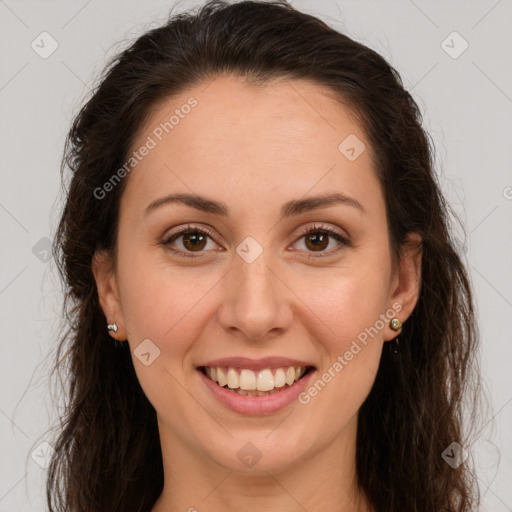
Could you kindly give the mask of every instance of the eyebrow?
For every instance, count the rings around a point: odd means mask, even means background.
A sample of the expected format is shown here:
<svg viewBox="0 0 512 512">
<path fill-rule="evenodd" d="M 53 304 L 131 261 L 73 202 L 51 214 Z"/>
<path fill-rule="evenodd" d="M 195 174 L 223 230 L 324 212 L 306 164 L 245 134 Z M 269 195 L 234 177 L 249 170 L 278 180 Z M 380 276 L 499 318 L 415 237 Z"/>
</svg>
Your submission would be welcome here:
<svg viewBox="0 0 512 512">
<path fill-rule="evenodd" d="M 281 209 L 281 218 L 286 218 L 306 212 L 339 204 L 355 207 L 365 214 L 365 209 L 359 201 L 352 197 L 339 193 L 329 194 L 294 200 L 285 203 Z M 219 202 L 199 195 L 184 193 L 177 193 L 162 197 L 151 202 L 144 211 L 144 216 L 164 205 L 176 203 L 182 204 L 204 212 L 226 217 L 229 216 L 229 209 L 225 203 Z"/>
</svg>

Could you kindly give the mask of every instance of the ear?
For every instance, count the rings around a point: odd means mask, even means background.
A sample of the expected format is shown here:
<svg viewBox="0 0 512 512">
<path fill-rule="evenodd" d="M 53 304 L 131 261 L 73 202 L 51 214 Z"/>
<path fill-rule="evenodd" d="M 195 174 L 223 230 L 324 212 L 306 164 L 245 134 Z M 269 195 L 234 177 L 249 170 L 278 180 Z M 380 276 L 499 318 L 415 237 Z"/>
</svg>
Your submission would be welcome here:
<svg viewBox="0 0 512 512">
<path fill-rule="evenodd" d="M 127 336 L 119 293 L 116 276 L 112 259 L 110 254 L 103 250 L 97 250 L 93 256 L 92 263 L 92 269 L 96 283 L 100 304 L 109 325 L 115 323 L 118 327 L 117 332 L 109 331 L 110 336 L 119 341 L 123 341 L 127 340 Z M 105 325 L 105 330 L 107 329 L 107 325 Z"/>
<path fill-rule="evenodd" d="M 408 233 L 401 249 L 400 260 L 392 280 L 390 298 L 391 306 L 396 312 L 395 316 L 403 323 L 408 319 L 415 307 L 419 297 L 421 286 L 422 241 L 421 236 L 416 233 Z M 385 334 L 385 340 L 389 341 L 395 338 L 399 333 L 388 327 Z"/>
</svg>

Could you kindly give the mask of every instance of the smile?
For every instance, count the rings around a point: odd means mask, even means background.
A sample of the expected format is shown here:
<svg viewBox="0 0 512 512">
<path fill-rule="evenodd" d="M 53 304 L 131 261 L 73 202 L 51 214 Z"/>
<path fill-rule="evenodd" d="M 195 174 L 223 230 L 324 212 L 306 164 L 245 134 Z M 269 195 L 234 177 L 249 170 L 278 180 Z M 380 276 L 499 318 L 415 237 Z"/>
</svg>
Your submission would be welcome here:
<svg viewBox="0 0 512 512">
<path fill-rule="evenodd" d="M 306 374 L 310 369 L 310 367 L 299 367 L 290 366 L 286 367 L 270 369 L 270 368 L 255 371 L 245 368 L 221 367 L 201 367 L 200 369 L 207 377 L 220 386 L 240 395 L 247 396 L 266 396 L 280 392 L 292 386 Z"/>
</svg>

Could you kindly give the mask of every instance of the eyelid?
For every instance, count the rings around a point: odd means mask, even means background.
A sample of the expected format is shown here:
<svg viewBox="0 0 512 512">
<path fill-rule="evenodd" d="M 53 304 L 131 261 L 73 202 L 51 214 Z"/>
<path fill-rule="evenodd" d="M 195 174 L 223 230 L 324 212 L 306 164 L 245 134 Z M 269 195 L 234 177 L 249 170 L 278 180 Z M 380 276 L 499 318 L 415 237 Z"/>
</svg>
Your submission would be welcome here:
<svg viewBox="0 0 512 512">
<path fill-rule="evenodd" d="M 187 224 L 189 225 L 179 227 L 173 232 L 170 235 L 164 236 L 164 239 L 167 240 L 189 231 L 194 231 L 203 232 L 212 238 L 215 236 L 212 231 L 208 228 L 203 226 L 198 226 L 191 224 Z"/>
<path fill-rule="evenodd" d="M 314 224 L 314 225 L 306 228 L 302 230 L 300 235 L 301 237 L 308 234 L 315 232 L 325 232 L 332 235 L 336 235 L 344 239 L 348 244 L 350 241 L 349 236 L 344 234 L 336 229 L 328 225 L 318 224 Z"/>
</svg>

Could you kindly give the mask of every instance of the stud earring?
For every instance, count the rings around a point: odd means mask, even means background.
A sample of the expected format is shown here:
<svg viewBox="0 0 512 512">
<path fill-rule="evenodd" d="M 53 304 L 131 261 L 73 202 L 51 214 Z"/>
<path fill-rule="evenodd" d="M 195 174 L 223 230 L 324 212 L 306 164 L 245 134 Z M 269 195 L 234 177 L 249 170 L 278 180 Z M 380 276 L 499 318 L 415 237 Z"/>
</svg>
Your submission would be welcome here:
<svg viewBox="0 0 512 512">
<path fill-rule="evenodd" d="M 115 333 L 117 333 L 118 329 L 117 324 L 113 323 L 114 324 L 109 324 L 107 325 L 107 329 L 109 332 L 112 331 Z"/>
<path fill-rule="evenodd" d="M 111 332 L 117 333 L 118 329 L 118 327 L 116 323 L 112 323 L 114 324 L 109 324 L 107 325 L 107 329 L 110 333 Z M 120 341 L 114 338 L 113 341 L 115 347 L 117 348 L 121 348 L 123 347 L 123 343 Z"/>
<path fill-rule="evenodd" d="M 399 332 L 402 328 L 402 322 L 397 318 L 393 318 L 390 323 L 390 328 L 395 331 Z"/>
</svg>

